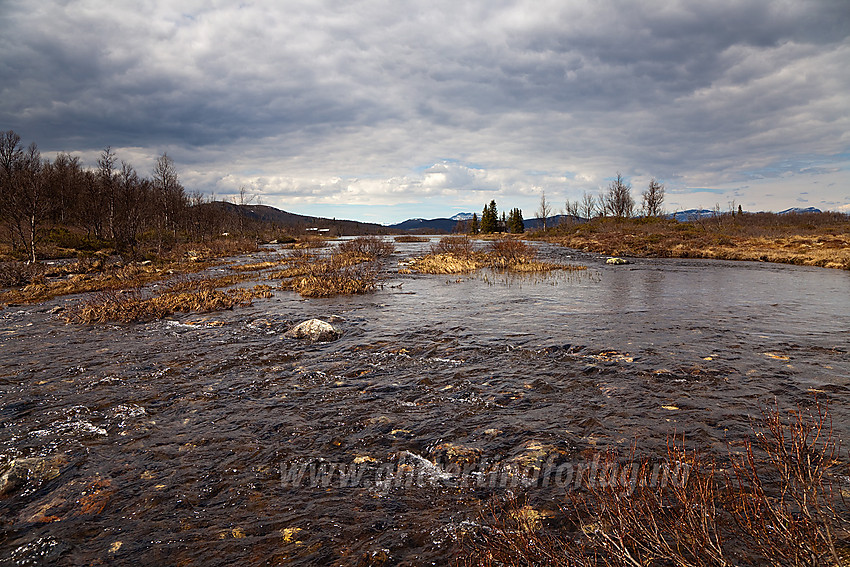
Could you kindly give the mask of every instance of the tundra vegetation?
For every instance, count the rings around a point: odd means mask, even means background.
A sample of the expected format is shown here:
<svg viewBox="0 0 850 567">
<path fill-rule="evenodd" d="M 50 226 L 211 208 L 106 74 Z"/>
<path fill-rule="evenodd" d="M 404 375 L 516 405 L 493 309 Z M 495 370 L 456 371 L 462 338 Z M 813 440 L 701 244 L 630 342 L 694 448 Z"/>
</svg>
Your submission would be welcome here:
<svg viewBox="0 0 850 567">
<path fill-rule="evenodd" d="M 596 197 L 586 192 L 580 201 L 567 201 L 566 210 L 571 220 L 534 234 L 529 238 L 540 238 L 572 248 L 615 256 L 699 258 L 763 261 L 844 269 L 850 269 L 850 216 L 834 212 L 777 214 L 771 213 L 746 213 L 732 201 L 725 212 L 717 203 L 710 215 L 701 215 L 683 222 L 667 217 L 663 207 L 665 186 L 653 178 L 641 195 L 641 206 L 639 212 L 631 193 L 631 186 L 619 173 L 607 189 Z"/>
<path fill-rule="evenodd" d="M 651 460 L 609 452 L 598 467 L 585 469 L 579 483 L 582 489 L 569 491 L 557 510 L 540 511 L 529 504 L 528 494 L 508 497 L 482 514 L 481 527 L 464 533 L 461 566 L 558 566 L 707 567 L 779 565 L 793 567 L 847 565 L 850 560 L 850 513 L 846 499 L 850 463 L 833 431 L 827 409 L 816 402 L 813 408 L 784 412 L 776 408 L 765 410 L 752 425 L 752 437 L 731 446 L 725 459 L 686 448 L 684 440 L 670 440 L 666 462 L 686 465 L 688 474 L 659 483 Z"/>
<path fill-rule="evenodd" d="M 655 217 L 621 218 L 600 216 L 581 223 L 561 224 L 545 234 L 536 234 L 531 238 L 540 238 L 572 248 L 615 256 L 697 258 L 762 261 L 845 269 L 850 269 L 850 218 L 845 214 L 825 212 L 777 215 L 772 213 L 735 213 L 731 211 L 684 222 L 673 219 Z"/>
</svg>

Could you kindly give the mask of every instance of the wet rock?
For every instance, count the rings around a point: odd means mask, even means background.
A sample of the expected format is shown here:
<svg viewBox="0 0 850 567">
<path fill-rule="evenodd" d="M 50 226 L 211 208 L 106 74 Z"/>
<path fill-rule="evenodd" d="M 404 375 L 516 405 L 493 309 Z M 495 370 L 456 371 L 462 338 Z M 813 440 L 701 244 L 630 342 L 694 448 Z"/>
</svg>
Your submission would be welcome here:
<svg viewBox="0 0 850 567">
<path fill-rule="evenodd" d="M 310 319 L 299 324 L 284 334 L 287 338 L 304 339 L 319 342 L 324 342 L 336 340 L 342 335 L 341 331 L 329 323 L 318 319 Z"/>
<path fill-rule="evenodd" d="M 617 257 L 613 257 L 606 260 L 606 264 L 617 265 L 622 265 L 629 264 L 631 263 L 627 260 L 622 258 Z"/>
<path fill-rule="evenodd" d="M 59 476 L 61 467 L 66 463 L 63 457 L 46 458 L 38 457 L 14 459 L 1 469 L 0 476 L 0 497 L 18 490 L 30 482 L 40 483 L 55 478 Z"/>
</svg>

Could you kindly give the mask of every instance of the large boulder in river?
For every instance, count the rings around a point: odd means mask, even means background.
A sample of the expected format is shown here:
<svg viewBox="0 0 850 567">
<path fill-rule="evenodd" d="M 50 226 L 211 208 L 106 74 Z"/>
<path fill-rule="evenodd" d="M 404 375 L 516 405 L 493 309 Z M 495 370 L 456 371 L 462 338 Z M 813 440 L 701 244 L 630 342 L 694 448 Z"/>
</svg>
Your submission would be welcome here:
<svg viewBox="0 0 850 567">
<path fill-rule="evenodd" d="M 309 319 L 297 325 L 285 333 L 284 336 L 297 339 L 308 339 L 312 341 L 321 341 L 323 342 L 336 340 L 342 335 L 341 331 L 329 323 L 318 319 Z"/>
<path fill-rule="evenodd" d="M 628 260 L 618 257 L 607 258 L 606 264 L 615 265 L 622 265 L 631 264 Z"/>
</svg>

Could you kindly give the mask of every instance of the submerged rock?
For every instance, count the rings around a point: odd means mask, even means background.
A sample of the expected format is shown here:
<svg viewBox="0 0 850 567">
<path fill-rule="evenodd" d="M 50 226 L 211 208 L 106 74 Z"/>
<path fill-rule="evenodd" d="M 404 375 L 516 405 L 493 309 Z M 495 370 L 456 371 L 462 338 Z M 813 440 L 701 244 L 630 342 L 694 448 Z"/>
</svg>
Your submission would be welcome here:
<svg viewBox="0 0 850 567">
<path fill-rule="evenodd" d="M 299 324 L 288 331 L 283 335 L 289 338 L 302 339 L 308 339 L 312 341 L 320 341 L 324 342 L 336 340 L 342 335 L 341 331 L 329 323 L 318 319 L 310 319 Z"/>
<path fill-rule="evenodd" d="M 19 490 L 29 483 L 37 485 L 45 481 L 50 480 L 60 475 L 61 467 L 67 463 L 63 456 L 55 456 L 51 458 L 37 457 L 13 459 L 0 469 L 0 497 Z"/>
<path fill-rule="evenodd" d="M 629 264 L 631 263 L 627 260 L 622 258 L 617 257 L 613 257 L 606 260 L 606 264 L 618 265 L 622 265 Z"/>
</svg>

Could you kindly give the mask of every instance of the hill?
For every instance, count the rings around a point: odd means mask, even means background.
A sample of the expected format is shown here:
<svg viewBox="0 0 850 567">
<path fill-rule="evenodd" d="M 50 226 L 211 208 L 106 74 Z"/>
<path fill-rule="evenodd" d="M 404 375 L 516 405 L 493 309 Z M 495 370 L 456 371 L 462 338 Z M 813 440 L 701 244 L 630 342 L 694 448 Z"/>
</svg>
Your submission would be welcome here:
<svg viewBox="0 0 850 567">
<path fill-rule="evenodd" d="M 238 205 L 223 201 L 217 201 L 211 204 L 227 213 L 243 217 L 250 222 L 269 223 L 290 229 L 296 233 L 305 232 L 309 229 L 326 229 L 329 234 L 333 236 L 375 234 L 394 234 L 400 231 L 378 224 L 350 220 L 332 219 L 301 215 L 285 211 L 266 205 Z"/>
</svg>

